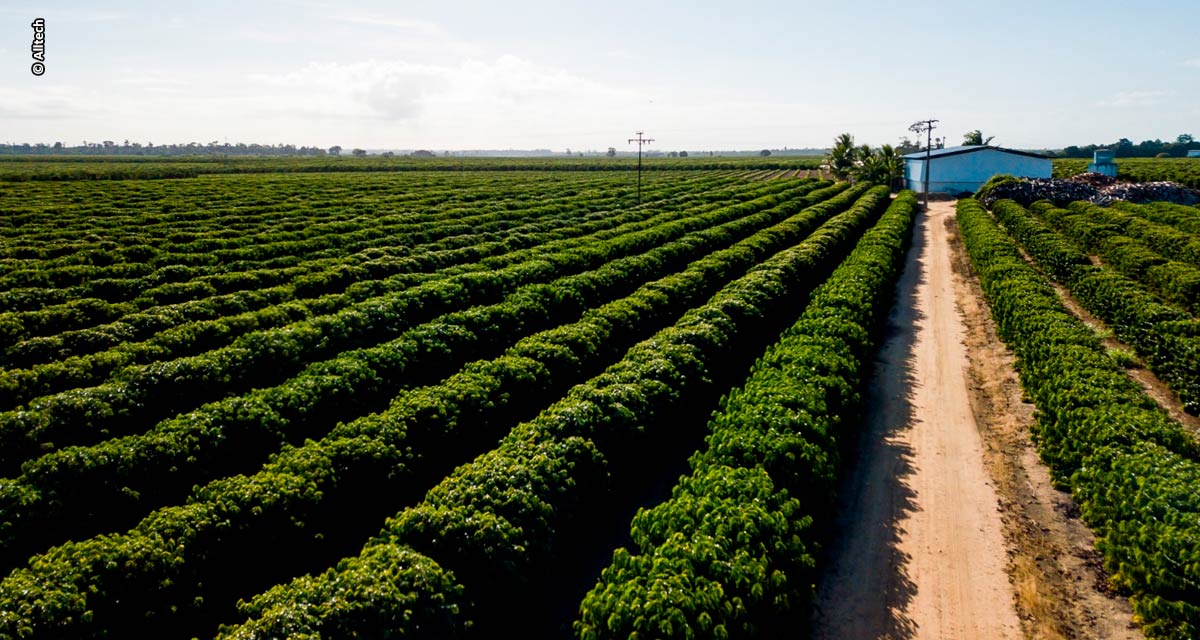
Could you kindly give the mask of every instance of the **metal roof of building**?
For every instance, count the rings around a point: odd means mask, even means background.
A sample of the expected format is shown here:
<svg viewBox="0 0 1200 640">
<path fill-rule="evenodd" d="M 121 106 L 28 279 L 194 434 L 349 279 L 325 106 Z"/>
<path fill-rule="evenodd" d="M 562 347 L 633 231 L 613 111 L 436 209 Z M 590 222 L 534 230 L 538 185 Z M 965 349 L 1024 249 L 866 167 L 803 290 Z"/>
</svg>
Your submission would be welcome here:
<svg viewBox="0 0 1200 640">
<path fill-rule="evenodd" d="M 986 150 L 992 150 L 1010 154 L 1044 159 L 1048 159 L 1047 156 L 1030 152 L 1008 149 L 996 146 L 980 145 L 972 145 L 968 146 L 959 146 L 936 149 L 929 151 L 930 160 L 938 158 L 963 154 Z M 904 159 L 924 160 L 926 156 L 926 150 L 916 152 L 904 155 Z"/>
</svg>

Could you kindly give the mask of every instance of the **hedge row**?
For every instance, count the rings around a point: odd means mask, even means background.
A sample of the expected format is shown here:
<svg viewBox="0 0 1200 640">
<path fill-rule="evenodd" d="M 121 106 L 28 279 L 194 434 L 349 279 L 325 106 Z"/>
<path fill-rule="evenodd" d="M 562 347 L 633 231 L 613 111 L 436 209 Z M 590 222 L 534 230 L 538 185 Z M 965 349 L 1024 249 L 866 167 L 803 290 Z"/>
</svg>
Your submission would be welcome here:
<svg viewBox="0 0 1200 640">
<path fill-rule="evenodd" d="M 1058 208 L 1048 203 L 1036 203 L 1031 210 L 1122 274 L 1146 286 L 1165 300 L 1195 312 L 1200 304 L 1200 270 L 1194 266 L 1165 258 L 1157 244 L 1151 247 L 1146 240 L 1125 234 L 1128 228 L 1144 230 L 1150 222 L 1084 202 L 1071 203 L 1069 210 Z M 1162 232 L 1150 237 L 1149 241 L 1162 240 Z M 1178 239 L 1191 238 L 1189 234 L 1177 233 Z M 1194 246 L 1200 250 L 1200 240 Z"/>
<path fill-rule="evenodd" d="M 635 550 L 618 549 L 593 590 L 583 600 L 574 630 L 581 639 L 618 638 L 709 638 L 754 637 L 770 629 L 783 630 L 789 617 L 806 612 L 815 581 L 814 567 L 822 524 L 830 520 L 840 465 L 840 453 L 860 407 L 860 391 L 870 367 L 877 327 L 886 313 L 912 229 L 916 200 L 913 192 L 902 192 L 843 264 L 817 289 L 799 321 L 757 362 L 746 384 L 723 398 L 721 408 L 710 423 L 706 447 L 690 458 L 691 474 L 680 479 L 669 501 L 638 513 L 631 526 Z"/>
<path fill-rule="evenodd" d="M 478 306 L 438 318 L 378 347 L 344 353 L 332 361 L 312 365 L 285 384 L 222 401 L 161 424 L 146 433 L 119 438 L 88 447 L 68 447 L 24 463 L 21 478 L 0 483 L 0 510 L 6 515 L 0 527 L 0 558 L 23 557 L 35 543 L 38 551 L 66 538 L 129 526 L 131 518 L 183 495 L 193 484 L 252 468 L 282 444 L 325 435 L 335 419 L 346 420 L 382 403 L 402 388 L 431 382 L 470 361 L 496 354 L 527 334 L 573 320 L 590 307 L 630 293 L 640 283 L 665 276 L 717 250 L 713 256 L 688 272 L 714 291 L 720 279 L 746 269 L 807 230 L 801 225 L 758 231 L 780 222 L 804 207 L 838 194 L 843 186 L 823 189 L 758 212 L 744 206 L 728 206 L 730 221 L 691 233 L 642 254 L 621 258 L 592 271 L 541 284 L 525 285 L 498 304 Z M 830 202 L 848 207 L 855 193 L 844 193 Z M 720 249 L 751 235 L 732 249 Z M 697 290 L 699 283 L 680 281 Z"/>
<path fill-rule="evenodd" d="M 888 201 L 886 187 L 871 188 L 850 210 L 832 219 L 800 244 L 771 258 L 722 290 L 706 304 L 687 313 L 678 323 L 628 351 L 625 358 L 601 375 L 572 389 L 567 396 L 512 432 L 496 448 L 459 469 L 427 494 L 424 502 L 395 516 L 359 556 L 345 559 L 329 571 L 273 588 L 242 607 L 251 620 L 222 630 L 221 638 L 371 635 L 385 629 L 398 636 L 420 633 L 429 637 L 454 637 L 479 622 L 475 632 L 487 636 L 498 617 L 510 621 L 533 604 L 529 593 L 554 582 L 553 565 L 565 532 L 578 527 L 594 505 L 603 503 L 606 490 L 640 464 L 653 464 L 652 435 L 668 429 L 673 437 L 688 425 L 672 424 L 675 415 L 712 388 L 705 382 L 766 318 L 782 312 L 816 284 L 813 275 L 832 267 L 847 253 L 861 230 L 875 220 Z M 436 559 L 437 565 L 412 561 L 421 556 Z"/>
<path fill-rule="evenodd" d="M 22 221 L 18 242 L 0 249 L 0 256 L 10 257 L 0 281 L 0 289 L 40 286 L 63 287 L 84 284 L 94 279 L 142 277 L 166 269 L 183 270 L 195 276 L 221 271 L 228 264 L 241 266 L 335 250 L 347 254 L 370 247 L 373 241 L 419 229 L 413 223 L 445 221 L 486 212 L 559 206 L 572 200 L 618 202 L 620 191 L 602 183 L 580 197 L 580 191 L 590 183 L 584 181 L 536 182 L 523 186 L 462 182 L 457 190 L 445 185 L 399 193 L 371 194 L 371 213 L 348 205 L 343 192 L 323 193 L 307 188 L 306 199 L 279 207 L 238 207 L 227 211 L 213 210 L 201 201 L 181 201 L 189 210 L 176 212 L 174 204 L 162 204 L 167 219 L 148 225 L 138 216 L 114 215 L 115 205 L 101 200 L 94 207 L 102 218 L 83 219 L 36 215 Z M 115 230 L 126 237 L 117 242 L 63 232 L 64 222 L 88 230 L 110 230 L 114 222 L 133 228 Z M 677 191 L 673 186 L 654 184 L 649 191 L 653 195 Z M 41 255 L 35 250 L 48 241 L 56 243 Z M 57 239 L 74 241 L 68 253 Z M 487 192 L 487 204 L 480 205 L 480 192 Z"/>
<path fill-rule="evenodd" d="M 407 246 L 378 245 L 342 259 L 342 267 L 300 278 L 292 285 L 227 294 L 160 307 L 122 318 L 118 323 L 23 341 L 7 348 L 4 362 L 14 366 L 24 366 L 85 354 L 133 341 L 139 341 L 185 322 L 219 319 L 232 314 L 242 314 L 297 298 L 303 299 L 303 308 L 314 306 L 313 313 L 321 313 L 327 299 L 311 300 L 305 299 L 344 290 L 350 297 L 327 302 L 345 304 L 364 299 L 396 285 L 389 277 L 496 258 L 514 249 L 519 253 L 535 246 L 538 240 L 537 229 L 517 230 L 502 241 L 478 242 L 470 236 L 487 225 L 486 218 L 497 215 L 524 217 L 527 212 L 518 210 L 515 214 L 505 206 L 499 214 L 470 215 L 437 225 L 459 233 L 441 239 L 419 251 Z M 595 232 L 613 224 L 613 218 L 629 223 L 634 210 L 617 214 L 584 202 L 549 212 L 547 219 L 571 218 L 578 208 L 584 211 L 579 221 L 562 229 L 563 238 Z M 789 185 L 732 190 L 724 188 L 710 189 L 705 182 L 699 194 L 682 190 L 685 195 L 664 197 L 676 193 L 663 191 L 664 200 L 639 208 L 647 217 L 666 205 L 678 207 L 687 202 L 711 203 L 718 197 L 745 199 L 779 190 Z M 0 300 L 16 305 L 29 289 L 0 293 Z M 249 266 L 234 263 L 225 265 L 231 276 L 239 277 Z M 38 290 L 58 293 L 65 301 L 68 297 L 68 290 Z"/>
<path fill-rule="evenodd" d="M 633 171 L 639 166 L 632 158 L 416 158 L 409 157 L 391 158 L 229 158 L 224 156 L 208 157 L 185 152 L 176 156 L 149 157 L 139 156 L 39 157 L 35 155 L 0 155 L 0 181 L 24 182 L 31 181 L 146 180 L 173 178 L 191 178 L 210 174 L 293 173 L 348 173 L 381 172 L 394 174 L 411 172 L 432 173 L 447 172 L 468 174 L 494 172 L 590 172 Z M 752 157 L 649 158 L 643 164 L 643 169 L 651 175 L 662 172 L 685 173 L 696 171 L 734 171 L 800 169 L 817 169 L 821 163 L 820 156 L 767 158 L 756 155 Z"/>
<path fill-rule="evenodd" d="M 584 354 L 605 351 L 660 306 L 687 292 L 701 274 L 721 274 L 723 261 L 745 251 L 759 258 L 766 247 L 794 239 L 845 204 L 831 201 L 811 209 L 723 255 L 708 258 L 692 274 L 675 279 L 669 287 L 647 286 L 636 305 L 615 303 L 579 325 L 528 339 L 507 357 L 472 368 L 448 381 L 441 389 L 418 390 L 399 399 L 388 414 L 351 423 L 358 434 L 347 428 L 319 443 L 283 453 L 265 472 L 246 480 L 231 479 L 208 486 L 187 506 L 162 510 L 149 517 L 130 533 L 64 545 L 32 560 L 29 569 L 16 571 L 0 586 L 1 610 L 15 612 L 6 621 L 0 613 L 0 632 L 26 626 L 39 633 L 86 633 L 101 630 L 142 629 L 150 625 L 166 625 L 177 630 L 209 601 L 196 599 L 196 594 L 212 588 L 211 580 L 237 573 L 222 570 L 231 561 L 243 558 L 221 544 L 246 545 L 248 557 L 268 555 L 280 539 L 306 532 L 305 510 L 336 507 L 339 498 L 353 497 L 356 490 L 371 489 L 344 476 L 359 472 L 353 458 L 369 464 L 372 456 L 386 457 L 381 468 L 399 473 L 401 486 L 408 477 L 404 470 L 418 456 L 432 453 L 417 445 L 421 440 L 439 442 L 438 431 L 447 431 L 444 437 L 473 439 L 472 433 L 455 427 L 460 419 L 488 421 L 493 401 L 522 403 L 522 395 L 506 393 L 518 389 L 534 390 L 590 358 Z M 318 506 L 328 491 L 333 499 Z M 156 588 L 169 582 L 173 589 Z"/>
<path fill-rule="evenodd" d="M 1038 410 L 1034 433 L 1039 452 L 1059 481 L 1068 482 L 1088 524 L 1095 530 L 1111 584 L 1130 594 L 1135 611 L 1148 637 L 1180 639 L 1200 637 L 1200 500 L 1195 489 L 1200 485 L 1200 449 L 1194 436 L 1166 415 L 1121 368 L 1086 325 L 1067 311 L 1046 279 L 1022 260 L 1014 244 L 975 201 L 963 200 L 958 204 L 958 218 L 964 241 L 1003 339 L 1015 353 L 1022 386 Z"/>
<path fill-rule="evenodd" d="M 1200 235 L 1196 232 L 1185 231 L 1169 224 L 1154 221 L 1151 217 L 1158 217 L 1151 213 L 1144 214 L 1139 212 L 1153 212 L 1152 206 L 1146 205 L 1137 205 L 1121 202 L 1106 208 L 1095 208 L 1088 203 L 1072 203 L 1070 209 L 1078 212 L 1089 211 L 1103 220 L 1118 224 L 1127 235 L 1138 239 L 1164 256 L 1200 268 Z M 1192 221 L 1200 224 L 1200 209 L 1191 215 Z"/>
<path fill-rule="evenodd" d="M 31 401 L 25 410 L 0 413 L 0 470 L 10 473 L 17 464 L 45 448 L 94 442 L 116 435 L 141 432 L 159 420 L 213 400 L 285 379 L 309 363 L 349 350 L 373 345 L 391 339 L 412 326 L 450 312 L 477 305 L 495 303 L 520 286 L 590 270 L 618 257 L 640 253 L 692 231 L 785 200 L 786 192 L 700 215 L 672 212 L 651 218 L 610 229 L 605 240 L 592 236 L 572 239 L 526 256 L 525 260 L 494 270 L 474 270 L 363 301 L 333 313 L 277 328 L 244 334 L 225 347 L 195 356 L 125 368 L 117 380 L 95 387 L 68 391 Z"/>
<path fill-rule="evenodd" d="M 1124 202 L 1113 203 L 1112 208 L 1121 211 L 1128 212 L 1153 222 L 1173 227 L 1177 230 L 1192 234 L 1200 234 L 1200 208 L 1181 205 L 1165 202 L 1158 202 L 1142 204 Z"/>
<path fill-rule="evenodd" d="M 491 238 L 481 230 L 467 239 L 474 243 L 466 247 L 438 250 L 438 242 L 413 255 L 359 265 L 344 263 L 319 273 L 311 273 L 290 284 L 271 290 L 256 290 L 252 296 L 237 296 L 236 301 L 253 300 L 271 304 L 257 304 L 247 311 L 244 303 L 231 308 L 223 303 L 188 305 L 188 311 L 181 308 L 159 309 L 92 330 L 59 336 L 53 340 L 33 341 L 33 349 L 20 344 L 10 349 L 10 363 L 35 351 L 75 352 L 66 343 L 94 348 L 106 343 L 112 346 L 104 351 L 18 369 L 0 372 L 0 409 L 8 409 L 37 397 L 77 387 L 102 384 L 113 373 L 127 366 L 190 356 L 225 346 L 241 335 L 287 325 L 320 315 L 331 314 L 359 300 L 435 279 L 433 274 L 421 273 L 477 263 L 489 257 L 522 252 L 550 242 L 583 236 L 599 218 L 587 207 L 583 216 L 555 215 L 529 222 L 505 237 Z M 210 319 L 179 323 L 198 313 Z M 739 193 L 740 202 L 762 192 Z M 608 225 L 617 216 L 605 211 Z M 226 311 L 242 311 L 226 315 Z"/>
<path fill-rule="evenodd" d="M 1118 338 L 1133 347 L 1155 373 L 1177 393 L 1189 413 L 1200 413 L 1200 323 L 1178 308 L 1164 304 L 1137 283 L 1107 267 L 1092 265 L 1085 254 L 1046 223 L 1038 219 L 1023 207 L 1010 201 L 998 201 L 993 208 L 996 217 L 1008 228 L 1034 259 L 1052 277 L 1063 284 L 1083 307 L 1106 323 Z"/>
<path fill-rule="evenodd" d="M 279 274 L 260 273 L 250 284 L 261 286 L 267 281 L 295 277 L 322 267 L 322 263 L 372 247 L 384 238 L 411 243 L 471 229 L 458 223 L 464 212 L 453 208 L 435 208 L 436 213 L 410 213 L 379 216 L 374 220 L 328 221 L 317 212 L 312 212 L 303 231 L 274 231 L 228 239 L 195 239 L 193 250 L 183 254 L 167 254 L 149 245 L 137 253 L 131 246 L 119 254 L 126 257 L 168 260 L 165 264 L 152 265 L 145 262 L 120 262 L 113 264 L 49 264 L 45 261 L 22 261 L 30 264 L 0 276 L 0 291 L 21 290 L 29 300 L 61 298 L 67 301 L 85 297 L 97 297 L 136 310 L 216 295 L 220 290 L 238 286 L 246 280 L 240 273 L 253 270 L 284 272 Z M 222 247 L 229 243 L 244 245 L 259 258 L 251 259 Z M 0 345 L 6 346 L 23 335 L 7 332 L 0 335 Z M 564 194 L 548 207 L 557 208 L 565 207 L 575 198 Z M 204 254 L 209 264 L 187 264 L 190 253 Z M 223 231 L 218 220 L 210 220 L 206 233 L 216 236 Z M 39 323 L 27 327 L 29 335 L 40 335 L 47 329 Z M 37 310 L 30 309 L 14 319 L 37 320 Z M 54 296 L 42 296 L 29 289 L 52 289 Z M 264 264 L 280 259 L 282 263 L 272 269 L 263 269 Z M 232 265 L 239 274 L 227 273 Z M 298 235 L 306 239 L 292 239 Z"/>
<path fill-rule="evenodd" d="M 571 190 L 547 203 L 520 209 L 515 213 L 501 202 L 490 206 L 486 213 L 446 208 L 431 214 L 394 214 L 340 224 L 360 228 L 358 240 L 342 248 L 332 257 L 308 247 L 283 242 L 277 252 L 285 264 L 272 268 L 262 268 L 261 263 L 234 260 L 232 255 L 212 266 L 165 265 L 139 277 L 114 278 L 98 276 L 106 269 L 150 269 L 146 264 L 125 264 L 108 266 L 72 265 L 48 269 L 32 268 L 10 273 L 4 280 L 29 272 L 49 281 L 40 285 L 62 302 L 33 310 L 0 314 L 0 347 L 5 347 L 7 364 L 29 360 L 30 352 L 49 351 L 56 341 L 36 341 L 30 346 L 20 344 L 36 337 L 51 337 L 64 332 L 78 332 L 125 315 L 137 315 L 124 324 L 136 325 L 161 307 L 204 301 L 245 289 L 263 295 L 262 288 L 279 287 L 286 296 L 278 299 L 307 298 L 342 290 L 356 282 L 455 263 L 496 254 L 515 248 L 502 242 L 509 234 L 498 233 L 519 223 L 549 220 L 609 209 L 621 199 L 617 195 L 587 200 L 571 196 Z M 99 296 L 93 305 L 107 305 L 105 314 L 69 315 L 75 300 Z M 189 319 L 215 318 L 220 315 L 203 315 L 210 305 L 192 305 L 170 309 L 170 313 L 201 312 Z M 74 287 L 53 280 L 54 273 L 67 270 L 85 282 Z M 388 255 L 392 251 L 401 259 L 362 261 L 357 252 Z M 36 290 L 23 288 L 20 303 L 48 298 Z M 422 251 L 446 250 L 447 254 L 431 260 Z M 648 197 L 656 199 L 676 190 L 652 190 Z M 11 298 L 15 284 L 0 287 Z M 95 327 L 101 331 L 111 331 L 111 327 Z M 257 251 L 265 250 L 262 245 L 253 245 Z M 213 221 L 213 231 L 221 228 Z"/>
</svg>

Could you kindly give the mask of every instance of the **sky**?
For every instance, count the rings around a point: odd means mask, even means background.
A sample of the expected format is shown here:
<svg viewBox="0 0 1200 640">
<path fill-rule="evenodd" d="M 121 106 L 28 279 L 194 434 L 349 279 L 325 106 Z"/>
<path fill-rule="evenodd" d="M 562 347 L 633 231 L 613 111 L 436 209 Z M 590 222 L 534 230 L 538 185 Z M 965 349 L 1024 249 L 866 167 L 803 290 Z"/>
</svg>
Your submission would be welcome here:
<svg viewBox="0 0 1200 640">
<path fill-rule="evenodd" d="M 626 141 L 639 130 L 655 140 L 651 149 L 687 150 L 825 147 L 843 130 L 870 145 L 899 142 L 915 120 L 938 118 L 937 135 L 956 145 L 967 131 L 979 129 L 1001 146 L 1033 149 L 1200 134 L 1200 0 L 944 0 L 771 1 L 481 0 L 323 2 L 298 0 L 209 0 L 204 2 L 0 0 L 0 142 L 80 143 L 107 140 L 161 144 L 220 141 L 395 149 L 633 149 Z M 44 75 L 32 74 L 33 19 L 46 22 Z"/>
</svg>

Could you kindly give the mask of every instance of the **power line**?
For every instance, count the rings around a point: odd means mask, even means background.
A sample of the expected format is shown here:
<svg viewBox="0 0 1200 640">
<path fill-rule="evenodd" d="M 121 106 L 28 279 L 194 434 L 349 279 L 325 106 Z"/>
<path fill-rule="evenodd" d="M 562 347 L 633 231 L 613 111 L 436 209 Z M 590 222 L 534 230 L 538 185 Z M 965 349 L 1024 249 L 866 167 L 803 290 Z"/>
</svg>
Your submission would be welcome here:
<svg viewBox="0 0 1200 640">
<path fill-rule="evenodd" d="M 638 204 L 641 205 L 642 181 L 642 150 L 643 144 L 649 144 L 655 140 L 651 138 L 644 138 L 644 132 L 636 131 L 637 138 L 628 139 L 628 143 L 632 143 L 637 142 L 638 146 L 637 184 Z"/>
<path fill-rule="evenodd" d="M 924 187 L 923 192 L 924 207 L 928 210 L 929 179 L 931 167 L 930 161 L 931 153 L 932 131 L 939 120 L 935 119 L 926 119 L 928 120 L 918 121 L 910 125 L 909 129 L 918 135 L 923 132 L 927 133 L 926 161 L 923 168 Z"/>
</svg>

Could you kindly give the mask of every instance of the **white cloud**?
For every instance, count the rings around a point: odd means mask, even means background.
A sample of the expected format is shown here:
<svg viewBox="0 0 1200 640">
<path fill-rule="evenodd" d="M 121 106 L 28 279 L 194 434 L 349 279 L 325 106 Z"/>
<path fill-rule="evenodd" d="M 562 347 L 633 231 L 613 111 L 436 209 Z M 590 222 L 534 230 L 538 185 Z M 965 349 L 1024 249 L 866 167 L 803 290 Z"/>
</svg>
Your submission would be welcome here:
<svg viewBox="0 0 1200 640">
<path fill-rule="evenodd" d="M 1145 107 L 1154 106 L 1162 103 L 1174 93 L 1170 91 L 1156 90 L 1152 91 L 1125 91 L 1119 92 L 1106 99 L 1099 101 L 1096 105 L 1106 107 Z"/>
<path fill-rule="evenodd" d="M 396 37 L 391 34 L 382 34 L 376 37 L 362 38 L 356 42 L 363 48 L 368 48 L 377 52 L 380 56 L 401 57 L 408 60 L 425 60 L 444 64 L 448 60 L 460 60 L 485 56 L 485 51 L 482 46 L 470 42 L 448 38 L 440 38 L 434 39 L 410 37 Z"/>
<path fill-rule="evenodd" d="M 268 44 L 288 44 L 302 42 L 313 42 L 313 34 L 302 30 L 286 29 L 263 29 L 255 27 L 244 26 L 238 28 L 235 32 L 239 40 Z"/>
<path fill-rule="evenodd" d="M 312 63 L 299 69 L 280 75 L 250 75 L 251 82 L 273 88 L 278 92 L 279 100 L 275 110 L 288 111 L 291 104 L 307 114 L 324 113 L 332 116 L 355 117 L 380 117 L 388 119 L 403 120 L 417 116 L 428 93 L 443 82 L 448 70 L 443 68 L 397 61 L 382 61 L 371 60 L 350 64 L 328 63 Z"/>
<path fill-rule="evenodd" d="M 130 19 L 127 13 L 109 11 L 98 11 L 73 7 L 64 9 L 39 7 L 34 11 L 27 7 L 12 8 L 0 7 L 0 15 L 10 15 L 26 17 L 41 17 L 50 22 L 116 22 Z"/>
<path fill-rule="evenodd" d="M 1200 57 L 1194 58 L 1183 61 L 1185 65 L 1193 67 L 1200 68 Z"/>
<path fill-rule="evenodd" d="M 614 60 L 624 62 L 630 62 L 642 59 L 626 48 L 620 47 L 618 48 L 610 49 L 604 53 L 605 57 Z"/>
<path fill-rule="evenodd" d="M 436 23 L 402 16 L 359 13 L 336 13 L 326 16 L 328 21 L 345 25 L 346 33 L 353 34 L 359 46 L 370 47 L 381 52 L 411 60 L 424 57 L 432 61 L 462 60 L 466 58 L 483 56 L 485 50 L 477 44 L 456 38 Z"/>
<path fill-rule="evenodd" d="M 280 109 L 286 111 L 288 102 L 301 107 L 306 113 L 321 112 L 349 117 L 369 117 L 403 121 L 424 117 L 445 122 L 448 113 L 461 122 L 486 121 L 492 126 L 501 125 L 505 117 L 526 120 L 533 118 L 586 115 L 597 110 L 636 100 L 631 93 L 574 75 L 562 69 L 538 65 L 513 56 L 503 56 L 493 60 L 468 60 L 456 65 L 435 65 L 373 60 L 347 64 L 335 63 L 314 63 L 283 74 L 274 75 L 254 74 L 249 79 L 252 83 L 275 89 L 279 95 Z"/>
<path fill-rule="evenodd" d="M 423 106 L 425 91 L 439 84 L 439 77 L 417 73 L 396 73 L 384 77 L 370 85 L 364 93 L 358 94 L 372 110 L 388 118 L 402 120 L 417 116 Z"/>
<path fill-rule="evenodd" d="M 120 76 L 115 82 L 123 85 L 150 88 L 185 86 L 190 83 L 176 76 L 160 71 L 126 68 L 121 69 Z"/>
<path fill-rule="evenodd" d="M 64 86 L 47 86 L 32 90 L 0 88 L 0 118 L 7 118 L 29 120 L 59 120 L 96 117 L 104 113 L 104 108 L 97 106 L 96 96 L 90 92 Z"/>
<path fill-rule="evenodd" d="M 443 38 L 447 35 L 440 26 L 432 22 L 402 17 L 371 14 L 355 13 L 329 16 L 334 20 L 346 23 L 394 29 L 429 38 Z"/>
<path fill-rule="evenodd" d="M 319 26 L 309 23 L 265 27 L 241 26 L 231 32 L 239 42 L 249 41 L 266 45 L 307 45 L 319 42 L 324 52 L 336 58 L 339 51 L 351 50 L 355 57 L 370 55 L 414 61 L 427 60 L 431 62 L 445 63 L 484 55 L 484 49 L 479 44 L 454 37 L 436 23 L 397 16 L 351 13 L 340 13 L 341 7 L 316 5 L 320 16 Z"/>
</svg>

